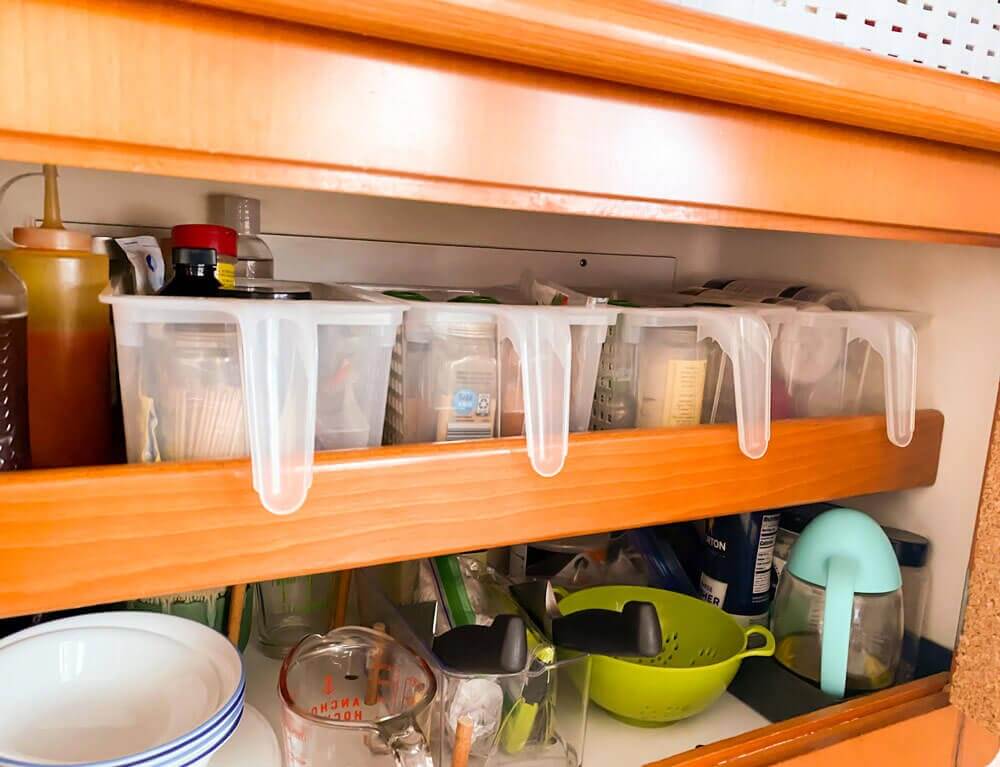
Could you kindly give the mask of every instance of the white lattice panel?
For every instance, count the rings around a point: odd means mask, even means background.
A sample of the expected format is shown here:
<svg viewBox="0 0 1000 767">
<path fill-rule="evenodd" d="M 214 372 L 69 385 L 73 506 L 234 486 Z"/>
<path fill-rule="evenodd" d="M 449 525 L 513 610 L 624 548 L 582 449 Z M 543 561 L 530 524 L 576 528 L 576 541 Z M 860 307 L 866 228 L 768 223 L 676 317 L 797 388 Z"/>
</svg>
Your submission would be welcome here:
<svg viewBox="0 0 1000 767">
<path fill-rule="evenodd" d="M 1000 83 L 1000 0 L 675 0 L 680 5 L 810 37 L 865 50 L 925 66 Z"/>
</svg>

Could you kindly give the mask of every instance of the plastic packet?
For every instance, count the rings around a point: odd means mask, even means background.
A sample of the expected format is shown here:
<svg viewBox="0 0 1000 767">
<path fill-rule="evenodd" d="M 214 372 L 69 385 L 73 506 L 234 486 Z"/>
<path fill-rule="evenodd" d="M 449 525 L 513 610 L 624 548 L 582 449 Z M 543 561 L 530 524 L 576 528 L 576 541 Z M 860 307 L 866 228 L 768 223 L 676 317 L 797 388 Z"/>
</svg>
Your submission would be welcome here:
<svg viewBox="0 0 1000 767">
<path fill-rule="evenodd" d="M 149 234 L 135 237 L 116 238 L 115 242 L 122 248 L 133 268 L 135 291 L 136 295 L 150 295 L 158 293 L 164 284 L 165 268 L 164 260 L 157 240 Z"/>
</svg>

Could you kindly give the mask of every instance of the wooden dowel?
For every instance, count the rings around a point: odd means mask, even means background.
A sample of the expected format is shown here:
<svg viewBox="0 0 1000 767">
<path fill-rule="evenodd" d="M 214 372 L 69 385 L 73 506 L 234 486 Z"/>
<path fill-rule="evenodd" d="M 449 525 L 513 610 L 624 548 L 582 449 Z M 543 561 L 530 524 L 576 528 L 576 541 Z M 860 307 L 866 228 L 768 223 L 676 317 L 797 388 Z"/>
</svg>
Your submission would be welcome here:
<svg viewBox="0 0 1000 767">
<path fill-rule="evenodd" d="M 377 704 L 379 699 L 379 691 L 383 666 L 382 649 L 377 647 L 372 649 L 369 659 L 369 663 L 366 692 L 365 697 L 365 705 L 371 706 Z M 375 630 L 384 631 L 384 624 L 375 624 Z"/>
<path fill-rule="evenodd" d="M 231 642 L 237 647 L 239 644 L 245 601 L 247 586 L 246 584 L 240 584 L 230 587 L 229 602 L 229 609 L 227 629 L 227 635 Z"/>
<path fill-rule="evenodd" d="M 454 744 L 451 763 L 452 767 L 467 767 L 471 749 L 473 732 L 473 721 L 469 715 L 463 714 L 457 721 Z"/>
<path fill-rule="evenodd" d="M 337 578 L 336 599 L 334 604 L 333 619 L 331 624 L 331 628 L 338 628 L 346 624 L 346 614 L 349 596 L 352 573 L 351 569 L 339 572 Z"/>
</svg>

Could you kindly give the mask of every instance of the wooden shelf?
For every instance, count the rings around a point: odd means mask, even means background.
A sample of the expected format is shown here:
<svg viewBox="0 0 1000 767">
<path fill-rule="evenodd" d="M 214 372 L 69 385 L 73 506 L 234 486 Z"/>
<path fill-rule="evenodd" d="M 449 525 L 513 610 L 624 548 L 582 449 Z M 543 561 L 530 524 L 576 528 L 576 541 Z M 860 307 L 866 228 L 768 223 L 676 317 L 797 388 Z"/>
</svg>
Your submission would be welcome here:
<svg viewBox="0 0 1000 767">
<path fill-rule="evenodd" d="M 0 476 L 0 617 L 364 565 L 449 552 L 711 516 L 934 484 L 944 419 L 938 411 L 919 411 L 912 445 L 901 450 L 887 442 L 883 417 L 775 421 L 767 456 L 754 462 L 739 453 L 734 426 L 721 426 L 573 434 L 565 470 L 554 479 L 541 478 L 530 469 L 522 439 L 380 448 L 319 454 L 310 498 L 300 511 L 283 518 L 265 512 L 252 489 L 247 460 L 101 467 L 12 473 Z"/>
<path fill-rule="evenodd" d="M 984 245 L 1000 245 L 1000 230 L 991 192 L 1000 182 L 1000 154 L 844 124 L 858 108 L 870 118 L 913 124 L 936 138 L 997 146 L 997 86 L 952 77 L 733 24 L 669 8 L 658 0 L 632 0 L 611 4 L 590 0 L 518 0 L 501 4 L 460 0 L 312 3 L 271 0 L 226 2 L 234 7 L 349 27 L 362 35 L 166 0 L 8 0 L 0 5 L 0 158 L 125 171 L 555 213 Z M 439 37 L 418 39 L 427 45 L 465 38 L 464 13 L 479 35 L 475 56 L 376 38 L 392 32 L 384 17 L 410 6 L 395 29 L 438 29 Z M 776 111 L 785 97 L 799 99 L 826 121 Z M 531 66 L 501 60 L 516 41 Z M 754 94 L 756 108 L 723 101 L 727 95 Z M 916 99 L 906 118 L 897 118 L 906 99 Z M 504 16 L 525 14 L 523 29 Z M 629 81 L 632 72 L 661 80 Z M 545 7 L 553 30 L 538 16 Z M 587 69 L 606 63 L 615 71 Z"/>
<path fill-rule="evenodd" d="M 951 755 L 954 742 L 948 738 L 955 730 L 937 723 L 923 732 L 909 731 L 910 744 L 904 750 L 909 758 L 899 758 L 901 743 L 896 743 L 896 749 L 878 748 L 868 751 L 868 755 L 878 755 L 878 759 L 858 761 L 856 747 L 857 739 L 893 725 L 948 708 L 948 672 L 935 675 L 861 696 L 797 717 L 730 738 L 709 743 L 701 748 L 651 763 L 645 767 L 714 767 L 737 764 L 741 767 L 761 767 L 778 764 L 799 767 L 802 763 L 794 759 L 821 749 L 844 747 L 851 758 L 834 758 L 816 763 L 824 765 L 863 764 L 903 765 L 907 764 L 938 765 L 951 764 L 943 759 L 931 759 L 930 755 Z M 886 759 L 891 754 L 897 759 Z"/>
<path fill-rule="evenodd" d="M 614 81 L 930 139 L 999 151 L 1000 147 L 1000 102 L 996 84 L 916 66 L 902 61 L 653 0 L 509 0 L 503 3 L 463 0 L 193 0 L 208 5 Z"/>
</svg>

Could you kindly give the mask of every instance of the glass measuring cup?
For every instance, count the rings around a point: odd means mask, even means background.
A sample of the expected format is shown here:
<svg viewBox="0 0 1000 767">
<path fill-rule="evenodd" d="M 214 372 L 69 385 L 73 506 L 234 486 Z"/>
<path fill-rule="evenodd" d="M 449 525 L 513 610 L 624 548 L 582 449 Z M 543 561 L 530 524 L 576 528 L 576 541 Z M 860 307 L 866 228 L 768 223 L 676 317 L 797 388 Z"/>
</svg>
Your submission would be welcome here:
<svg viewBox="0 0 1000 767">
<path fill-rule="evenodd" d="M 291 767 L 370 767 L 394 765 L 398 767 L 434 767 L 425 739 L 416 721 L 436 695 L 436 681 L 427 664 L 407 648 L 384 633 L 360 627 L 344 627 L 322 635 L 310 635 L 301 640 L 286 657 L 279 676 L 279 693 L 282 705 L 282 726 L 286 766 Z"/>
</svg>

